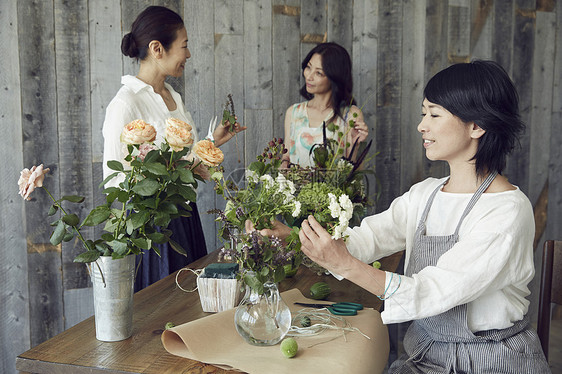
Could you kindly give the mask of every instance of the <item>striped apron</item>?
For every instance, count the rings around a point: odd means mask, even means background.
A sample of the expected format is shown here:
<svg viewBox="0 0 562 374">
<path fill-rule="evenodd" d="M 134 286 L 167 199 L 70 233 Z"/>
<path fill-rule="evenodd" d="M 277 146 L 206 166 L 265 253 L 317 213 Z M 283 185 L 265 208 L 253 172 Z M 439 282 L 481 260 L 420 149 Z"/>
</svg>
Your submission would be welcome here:
<svg viewBox="0 0 562 374">
<path fill-rule="evenodd" d="M 404 349 L 406 353 L 392 364 L 387 373 L 551 373 L 543 353 L 536 333 L 528 327 L 527 316 L 507 329 L 471 332 L 467 323 L 467 307 L 464 303 L 438 315 L 412 321 L 404 337 Z M 435 196 L 445 182 L 435 189 L 429 199 L 416 230 L 413 250 L 408 268 L 405 275 L 410 276 L 428 266 L 435 266 L 439 258 L 458 241 L 458 232 L 463 221 L 480 197 L 496 177 L 497 173 L 492 173 L 484 181 L 472 197 L 460 219 L 454 234 L 446 236 L 427 236 L 425 223 L 431 206 Z"/>
</svg>

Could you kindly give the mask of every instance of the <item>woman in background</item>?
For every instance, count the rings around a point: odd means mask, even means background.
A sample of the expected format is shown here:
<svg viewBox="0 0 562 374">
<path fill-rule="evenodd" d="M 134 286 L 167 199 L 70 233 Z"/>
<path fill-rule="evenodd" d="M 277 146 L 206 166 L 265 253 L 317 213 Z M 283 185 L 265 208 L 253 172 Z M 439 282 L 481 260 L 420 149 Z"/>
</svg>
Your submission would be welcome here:
<svg viewBox="0 0 562 374">
<path fill-rule="evenodd" d="M 121 81 L 123 85 L 107 107 L 105 120 L 103 125 L 104 147 L 104 157 L 103 166 L 104 178 L 113 172 L 107 166 L 107 161 L 114 160 L 122 161 L 124 157 L 120 136 L 124 125 L 139 118 L 156 128 L 157 136 L 155 142 L 158 146 L 164 140 L 166 121 L 170 118 L 180 119 L 193 127 L 192 134 L 197 143 L 197 132 L 190 114 L 185 108 L 181 97 L 165 80 L 167 76 L 182 77 L 186 61 L 191 56 L 188 46 L 188 37 L 182 18 L 172 10 L 159 6 L 150 6 L 140 13 L 131 26 L 131 31 L 122 38 L 121 50 L 124 55 L 141 62 L 137 76 L 123 76 Z M 187 252 L 187 257 L 175 252 L 166 244 L 161 247 L 161 258 L 153 251 L 147 251 L 142 256 L 142 262 L 135 281 L 135 290 L 141 289 L 207 254 L 206 244 L 196 204 L 191 202 L 191 217 L 182 217 L 172 220 L 168 228 L 173 232 L 171 239 L 180 244 Z M 237 123 L 233 125 L 218 126 L 213 134 L 216 146 L 220 146 L 232 138 L 234 134 L 245 129 Z M 119 180 L 113 179 L 113 185 L 118 184 Z M 199 170 L 199 174 L 205 174 L 205 170 Z"/>
<path fill-rule="evenodd" d="M 351 71 L 351 60 L 345 48 L 335 43 L 322 43 L 313 48 L 302 62 L 303 75 L 306 84 L 301 88 L 300 93 L 307 101 L 292 105 L 287 109 L 285 117 L 285 141 L 288 151 L 285 155 L 283 165 L 298 164 L 305 167 L 313 165 L 310 152 L 312 145 L 323 143 L 323 133 L 322 124 L 326 123 L 328 130 L 334 125 L 339 126 L 339 131 L 346 132 L 349 128 L 349 121 L 354 120 L 354 127 L 348 132 L 346 141 L 351 146 L 346 148 L 346 157 L 355 141 L 364 142 L 368 135 L 368 128 L 364 122 L 362 112 L 355 104 L 352 94 L 353 85 Z M 328 131 L 327 136 L 334 139 L 336 135 L 336 131 Z"/>
</svg>

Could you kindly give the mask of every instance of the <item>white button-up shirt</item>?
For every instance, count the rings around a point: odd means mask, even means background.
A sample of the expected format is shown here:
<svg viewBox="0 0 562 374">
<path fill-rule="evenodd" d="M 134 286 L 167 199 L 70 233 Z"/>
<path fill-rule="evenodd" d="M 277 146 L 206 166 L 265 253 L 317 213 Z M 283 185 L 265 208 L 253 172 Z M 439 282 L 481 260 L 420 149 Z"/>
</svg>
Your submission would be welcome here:
<svg viewBox="0 0 562 374">
<path fill-rule="evenodd" d="M 126 149 L 120 141 L 121 132 L 124 126 L 133 120 L 141 119 L 154 127 L 157 133 L 155 144 L 160 145 L 164 139 L 166 120 L 171 117 L 177 118 L 188 123 L 193 127 L 192 134 L 195 142 L 197 142 L 197 133 L 190 113 L 185 110 L 181 97 L 169 84 L 165 83 L 165 87 L 169 90 L 176 104 L 177 109 L 173 111 L 169 110 L 161 96 L 154 92 L 153 87 L 133 76 L 127 75 L 122 77 L 121 81 L 123 85 L 107 107 L 105 119 L 103 126 L 104 147 L 103 158 L 103 173 L 104 179 L 114 171 L 107 167 L 107 162 L 111 160 L 123 161 L 126 154 Z M 120 178 L 115 178 L 106 186 L 116 186 L 120 182 Z"/>
</svg>

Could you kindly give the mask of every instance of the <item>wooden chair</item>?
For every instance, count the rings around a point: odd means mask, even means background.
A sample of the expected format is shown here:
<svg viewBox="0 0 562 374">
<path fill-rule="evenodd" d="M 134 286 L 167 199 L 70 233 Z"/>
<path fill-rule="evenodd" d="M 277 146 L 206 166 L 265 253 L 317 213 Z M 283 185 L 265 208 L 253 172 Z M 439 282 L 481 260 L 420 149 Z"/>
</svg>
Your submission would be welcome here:
<svg viewBox="0 0 562 374">
<path fill-rule="evenodd" d="M 537 332 L 540 339 L 543 350 L 546 357 L 548 359 L 549 336 L 551 316 L 551 302 L 562 306 L 562 241 L 547 240 L 544 244 L 542 266 L 542 273 L 539 298 L 539 304 Z"/>
</svg>

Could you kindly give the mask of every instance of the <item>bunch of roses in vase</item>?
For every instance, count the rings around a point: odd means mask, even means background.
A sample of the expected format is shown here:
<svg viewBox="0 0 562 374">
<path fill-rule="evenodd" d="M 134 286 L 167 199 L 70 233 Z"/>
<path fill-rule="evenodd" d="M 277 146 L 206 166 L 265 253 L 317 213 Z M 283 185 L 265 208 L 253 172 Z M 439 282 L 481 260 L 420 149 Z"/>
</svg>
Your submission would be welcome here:
<svg viewBox="0 0 562 374">
<path fill-rule="evenodd" d="M 222 152 L 207 140 L 203 140 L 194 145 L 190 125 L 178 119 L 168 118 L 164 141 L 158 147 L 154 143 L 156 132 L 154 127 L 141 120 L 136 120 L 124 126 L 121 136 L 121 141 L 126 150 L 124 161 L 108 161 L 108 167 L 115 171 L 101 183 L 106 202 L 92 209 L 83 220 L 63 206 L 63 203 L 81 204 L 85 199 L 81 196 L 64 196 L 58 199 L 52 196 L 43 184 L 46 175 L 50 170 L 42 165 L 22 170 L 18 183 L 20 195 L 28 201 L 35 188 L 43 188 L 53 202 L 48 212 L 48 216 L 60 215 L 51 224 L 54 228 L 50 238 L 51 244 L 58 245 L 65 241 L 69 241 L 77 236 L 82 243 L 84 251 L 75 258 L 75 262 L 92 263 L 102 256 L 110 256 L 114 259 L 122 258 L 130 254 L 139 254 L 143 251 L 152 249 L 159 253 L 157 244 L 169 243 L 172 248 L 180 253 L 185 254 L 185 250 L 177 243 L 170 239 L 172 232 L 166 228 L 172 219 L 182 216 L 190 216 L 189 202 L 195 202 L 197 182 L 204 180 L 197 172 L 204 174 L 207 166 L 218 166 L 223 160 Z M 96 226 L 104 223 L 102 236 L 95 240 L 84 238 L 80 231 L 83 226 Z"/>
</svg>

